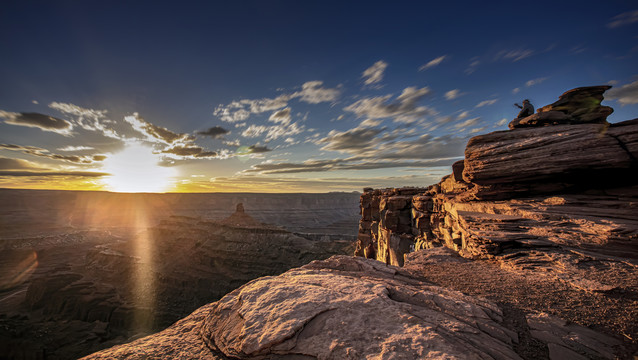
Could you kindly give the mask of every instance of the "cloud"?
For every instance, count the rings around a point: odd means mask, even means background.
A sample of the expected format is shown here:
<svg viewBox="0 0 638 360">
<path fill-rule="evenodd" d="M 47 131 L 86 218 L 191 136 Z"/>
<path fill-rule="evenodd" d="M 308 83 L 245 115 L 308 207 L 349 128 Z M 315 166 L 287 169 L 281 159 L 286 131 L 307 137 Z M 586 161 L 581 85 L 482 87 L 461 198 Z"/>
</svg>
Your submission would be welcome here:
<svg viewBox="0 0 638 360">
<path fill-rule="evenodd" d="M 605 97 L 611 100 L 615 100 L 622 105 L 638 104 L 638 80 L 624 85 L 618 88 L 612 88 L 606 92 Z"/>
<path fill-rule="evenodd" d="M 419 67 L 419 71 L 423 71 L 429 68 L 431 68 L 437 66 L 446 58 L 447 58 L 447 55 L 443 55 L 443 56 L 438 57 Z"/>
<path fill-rule="evenodd" d="M 508 119 L 504 118 L 502 118 L 502 119 L 495 123 L 494 127 L 498 127 L 503 126 L 508 122 Z"/>
<path fill-rule="evenodd" d="M 325 150 L 354 153 L 362 153 L 373 148 L 379 144 L 374 139 L 384 130 L 376 128 L 355 128 L 347 131 L 341 132 L 334 130 L 330 131 L 328 135 L 324 138 L 319 140 L 317 144 L 324 144 L 321 149 Z"/>
<path fill-rule="evenodd" d="M 236 123 L 244 121 L 249 118 L 251 114 L 258 114 L 269 111 L 279 110 L 288 106 L 289 101 L 293 99 L 312 104 L 317 104 L 323 102 L 332 102 L 336 101 L 342 91 L 338 88 L 328 88 L 322 87 L 323 81 L 310 81 L 303 84 L 300 91 L 289 94 L 283 94 L 275 98 L 249 99 L 245 99 L 234 101 L 227 105 L 218 105 L 213 114 L 225 122 Z"/>
<path fill-rule="evenodd" d="M 452 100 L 457 98 L 461 96 L 463 94 L 461 93 L 460 93 L 459 89 L 454 89 L 445 93 L 445 95 L 444 95 L 447 100 Z"/>
<path fill-rule="evenodd" d="M 530 87 L 543 82 L 549 78 L 547 77 L 539 77 L 541 78 L 537 78 L 527 81 L 525 84 L 526 87 Z"/>
<path fill-rule="evenodd" d="M 177 133 L 171 131 L 166 128 L 155 125 L 148 122 L 141 117 L 136 112 L 132 116 L 125 116 L 124 120 L 130 124 L 138 132 L 146 136 L 146 141 L 157 143 L 163 143 L 169 145 L 179 142 L 192 141 L 193 139 L 189 134 Z"/>
<path fill-rule="evenodd" d="M 385 61 L 379 60 L 369 68 L 364 71 L 362 75 L 365 85 L 371 85 L 379 83 L 383 78 L 384 72 L 388 65 Z"/>
<path fill-rule="evenodd" d="M 394 122 L 409 123 L 414 122 L 423 116 L 435 114 L 435 111 L 425 106 L 417 106 L 417 102 L 432 92 L 426 87 L 419 89 L 415 87 L 407 87 L 394 101 L 389 102 L 391 95 L 361 99 L 343 109 L 354 113 L 361 117 L 367 117 L 371 119 L 388 118 L 393 118 Z"/>
<path fill-rule="evenodd" d="M 484 130 L 485 130 L 486 127 L 481 127 L 479 128 L 475 128 L 470 131 L 470 134 L 473 134 L 478 133 Z"/>
<path fill-rule="evenodd" d="M 494 61 L 507 60 L 511 60 L 512 62 L 516 62 L 524 59 L 533 55 L 534 51 L 530 49 L 519 49 L 515 50 L 503 50 L 497 53 L 495 57 L 494 56 Z"/>
<path fill-rule="evenodd" d="M 468 117 L 469 115 L 469 111 L 462 111 L 457 117 L 458 120 L 460 120 Z"/>
<path fill-rule="evenodd" d="M 615 16 L 611 20 L 606 26 L 610 28 L 615 28 L 633 23 L 638 22 L 638 9 L 633 11 L 626 12 Z"/>
<path fill-rule="evenodd" d="M 207 136 L 208 136 L 215 139 L 215 138 L 219 138 L 228 133 L 229 133 L 229 130 L 227 130 L 219 126 L 215 126 L 205 130 L 196 132 L 196 134 Z"/>
<path fill-rule="evenodd" d="M 61 177 L 99 177 L 108 176 L 112 174 L 101 172 L 79 171 L 0 171 L 0 177 Z"/>
<path fill-rule="evenodd" d="M 267 162 L 255 165 L 243 172 L 244 173 L 277 174 L 283 174 L 336 171 L 353 170 L 369 170 L 406 167 L 411 168 L 424 168 L 450 165 L 451 159 L 437 159 L 412 161 L 398 160 L 378 161 L 375 159 L 368 159 L 350 158 L 348 159 L 308 160 L 301 163 L 285 163 L 287 162 L 277 163 Z"/>
<path fill-rule="evenodd" d="M 201 147 L 194 145 L 190 144 L 184 145 L 179 144 L 162 150 L 161 153 L 167 154 L 171 154 L 179 156 L 183 158 L 192 159 L 215 158 L 218 156 L 218 152 L 207 151 Z"/>
<path fill-rule="evenodd" d="M 514 88 L 512 91 L 513 94 L 518 94 L 516 93 L 520 92 L 520 88 L 516 87 L 518 88 Z"/>
<path fill-rule="evenodd" d="M 380 120 L 366 119 L 360 123 L 359 128 L 370 127 L 376 127 L 378 126 L 383 122 Z"/>
<path fill-rule="evenodd" d="M 341 92 L 340 88 L 326 88 L 322 87 L 323 83 L 322 81 L 310 81 L 303 84 L 301 92 L 296 92 L 291 95 L 290 94 L 291 98 L 300 98 L 300 102 L 301 101 L 312 104 L 317 104 L 323 102 L 333 102 L 337 99 Z"/>
<path fill-rule="evenodd" d="M 95 162 L 99 162 L 106 159 L 106 155 L 90 155 L 86 156 L 72 155 L 63 155 L 52 153 L 45 149 L 37 147 L 29 146 L 24 146 L 12 144 L 0 144 L 0 149 L 3 149 L 21 152 L 25 154 L 57 160 L 79 164 L 91 164 Z"/>
<path fill-rule="evenodd" d="M 70 152 L 77 151 L 94 150 L 95 148 L 88 146 L 73 146 L 69 145 L 61 148 L 56 149 L 60 151 Z"/>
<path fill-rule="evenodd" d="M 0 157 L 0 170 L 9 170 L 32 169 L 38 169 L 39 167 L 38 165 L 32 162 L 26 160 L 13 158 Z"/>
<path fill-rule="evenodd" d="M 303 126 L 300 126 L 296 123 L 290 123 L 292 124 L 284 125 L 265 126 L 263 125 L 250 125 L 247 129 L 243 131 L 241 135 L 245 137 L 251 138 L 255 138 L 263 135 L 264 134 L 266 135 L 264 140 L 267 142 L 273 140 L 283 137 L 289 137 L 303 132 L 304 128 Z"/>
<path fill-rule="evenodd" d="M 291 110 L 288 106 L 287 108 L 274 112 L 269 118 L 268 120 L 275 123 L 279 123 L 283 125 L 288 125 L 291 121 Z"/>
<path fill-rule="evenodd" d="M 486 100 L 482 101 L 475 106 L 477 108 L 483 107 L 486 106 L 492 105 L 498 101 L 498 99 L 489 99 L 491 100 Z"/>
<path fill-rule="evenodd" d="M 474 118 L 468 119 L 461 123 L 457 124 L 454 125 L 454 128 L 459 129 L 460 129 L 472 126 L 476 124 L 480 119 L 480 117 L 476 117 Z"/>
<path fill-rule="evenodd" d="M 4 118 L 6 124 L 38 128 L 41 130 L 58 133 L 66 136 L 70 135 L 73 128 L 73 125 L 68 121 L 40 113 L 18 113 L 8 112 L 0 110 L 0 117 Z"/>
<path fill-rule="evenodd" d="M 252 145 L 248 147 L 250 153 L 263 153 L 272 151 L 272 149 L 270 149 L 266 146 Z"/>
<path fill-rule="evenodd" d="M 116 139 L 121 139 L 121 137 L 112 129 L 105 124 L 114 123 L 106 117 L 107 111 L 105 110 L 96 110 L 83 108 L 74 104 L 66 103 L 53 102 L 48 105 L 50 109 L 54 109 L 64 114 L 74 116 L 74 123 L 85 130 L 92 131 L 96 131 L 102 133 L 104 136 Z"/>
<path fill-rule="evenodd" d="M 476 71 L 476 69 L 481 63 L 482 62 L 478 60 L 478 57 L 475 57 L 470 60 L 471 61 L 468 67 L 469 68 L 466 68 L 464 72 L 469 75 Z"/>
</svg>

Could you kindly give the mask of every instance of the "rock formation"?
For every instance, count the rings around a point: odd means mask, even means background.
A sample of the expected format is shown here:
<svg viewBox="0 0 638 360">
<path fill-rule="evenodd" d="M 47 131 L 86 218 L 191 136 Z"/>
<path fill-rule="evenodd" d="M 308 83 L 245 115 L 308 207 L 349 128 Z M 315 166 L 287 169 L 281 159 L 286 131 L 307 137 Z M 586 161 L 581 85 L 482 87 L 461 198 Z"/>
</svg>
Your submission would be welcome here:
<svg viewBox="0 0 638 360">
<path fill-rule="evenodd" d="M 533 127 L 547 125 L 570 124 L 595 123 L 606 124 L 606 119 L 614 110 L 610 107 L 600 105 L 605 91 L 611 88 L 611 86 L 593 86 L 572 89 L 562 94 L 556 102 L 538 109 L 537 113 L 523 118 L 515 118 L 509 125 L 510 129 L 526 127 Z"/>
<path fill-rule="evenodd" d="M 496 261 L 502 271 L 542 278 L 549 282 L 557 281 L 576 292 L 595 293 L 610 305 L 619 294 L 627 294 L 625 307 L 634 317 L 638 316 L 638 224 L 638 119 L 609 124 L 605 120 L 612 110 L 599 105 L 607 86 L 574 89 L 565 93 L 558 102 L 539 109 L 539 113 L 509 125 L 513 130 L 495 132 L 474 137 L 467 144 L 464 161 L 456 162 L 452 167 L 453 173 L 443 178 L 439 183 L 426 188 L 366 189 L 361 197 L 361 216 L 356 255 L 376 259 L 391 265 L 403 266 L 407 258 L 419 250 L 446 247 L 469 259 Z M 627 339 L 637 339 L 638 325 L 615 318 L 626 327 L 616 334 L 628 334 Z M 540 121 L 536 115 L 554 112 L 565 114 L 564 121 Z"/>
<path fill-rule="evenodd" d="M 316 261 L 278 276 L 260 278 L 241 287 L 214 303 L 207 305 L 160 333 L 92 354 L 83 359 L 197 358 L 202 359 L 429 359 L 522 359 L 521 354 L 537 359 L 548 358 L 545 352 L 535 352 L 534 346 L 544 345 L 552 359 L 613 359 L 621 341 L 580 326 L 568 323 L 546 313 L 538 312 L 527 314 L 523 322 L 513 323 L 513 316 L 491 301 L 473 297 L 429 283 L 414 269 L 421 269 L 431 258 L 411 258 L 405 268 L 389 266 L 373 260 L 343 256 L 336 256 L 323 261 Z M 446 254 L 437 254 L 437 262 L 459 261 Z M 519 338 L 520 334 L 535 340 Z"/>
</svg>

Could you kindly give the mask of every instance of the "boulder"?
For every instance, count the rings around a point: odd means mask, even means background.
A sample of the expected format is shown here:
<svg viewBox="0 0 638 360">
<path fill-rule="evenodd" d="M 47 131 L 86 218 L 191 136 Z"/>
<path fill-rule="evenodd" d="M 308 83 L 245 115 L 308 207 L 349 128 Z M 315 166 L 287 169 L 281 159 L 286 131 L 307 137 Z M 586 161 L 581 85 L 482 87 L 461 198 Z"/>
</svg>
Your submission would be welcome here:
<svg viewBox="0 0 638 360">
<path fill-rule="evenodd" d="M 576 88 L 568 91 L 561 95 L 558 101 L 538 109 L 537 113 L 523 118 L 517 118 L 508 124 L 510 129 L 529 127 L 537 127 L 549 125 L 594 123 L 607 124 L 606 118 L 614 111 L 611 107 L 599 105 L 603 99 L 603 93 L 612 86 L 592 86 Z"/>
</svg>

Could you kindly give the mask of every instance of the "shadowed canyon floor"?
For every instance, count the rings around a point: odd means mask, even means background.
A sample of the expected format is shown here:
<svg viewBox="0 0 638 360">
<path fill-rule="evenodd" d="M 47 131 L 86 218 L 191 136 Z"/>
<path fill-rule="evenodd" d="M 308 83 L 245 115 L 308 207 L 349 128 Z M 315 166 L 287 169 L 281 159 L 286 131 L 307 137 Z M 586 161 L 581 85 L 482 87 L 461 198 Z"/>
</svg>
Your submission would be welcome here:
<svg viewBox="0 0 638 360">
<path fill-rule="evenodd" d="M 260 276 L 278 274 L 290 268 L 335 254 L 351 254 L 353 235 L 339 235 L 323 231 L 335 222 L 356 230 L 356 194 L 328 194 L 257 195 L 248 203 L 261 206 L 255 212 L 244 202 L 245 211 L 236 211 L 232 201 L 249 197 L 243 194 L 201 194 L 202 198 L 192 203 L 193 197 L 179 194 L 125 194 L 23 191 L 2 190 L 0 194 L 8 201 L 2 201 L 4 214 L 10 214 L 11 222 L 4 216 L 2 247 L 0 266 L 2 270 L 0 302 L 0 357 L 14 359 L 63 359 L 76 357 L 163 329 L 202 305 L 215 300 L 248 281 Z M 306 209 L 288 224 L 296 234 L 281 226 L 265 224 L 253 217 L 254 212 L 270 219 L 292 218 L 287 214 L 297 205 Z M 186 213 L 206 214 L 205 206 L 212 206 L 217 195 L 231 207 L 223 213 L 216 207 L 207 218 L 180 215 Z M 18 237 L 19 232 L 31 235 L 24 238 Z M 326 216 L 332 206 L 335 213 Z"/>
</svg>

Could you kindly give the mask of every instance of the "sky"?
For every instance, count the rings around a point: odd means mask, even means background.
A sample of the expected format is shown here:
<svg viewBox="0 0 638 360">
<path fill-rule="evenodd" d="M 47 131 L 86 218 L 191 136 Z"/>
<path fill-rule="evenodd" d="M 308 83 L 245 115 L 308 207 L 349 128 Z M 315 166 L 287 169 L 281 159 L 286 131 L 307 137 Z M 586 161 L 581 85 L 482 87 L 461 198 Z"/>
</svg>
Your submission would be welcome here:
<svg viewBox="0 0 638 360">
<path fill-rule="evenodd" d="M 608 120 L 613 123 L 638 117 L 638 9 L 636 1 L 538 1 L 534 2 L 418 1 L 41 1 L 2 1 L 0 21 L 0 188 L 99 190 L 131 192 L 307 192 L 360 191 L 365 187 L 429 186 L 451 172 L 450 164 L 462 158 L 469 137 L 494 131 L 503 131 L 519 111 L 513 104 L 528 98 L 536 108 L 555 102 L 562 93 L 575 87 L 610 84 L 603 103 L 616 109 Z"/>
</svg>

